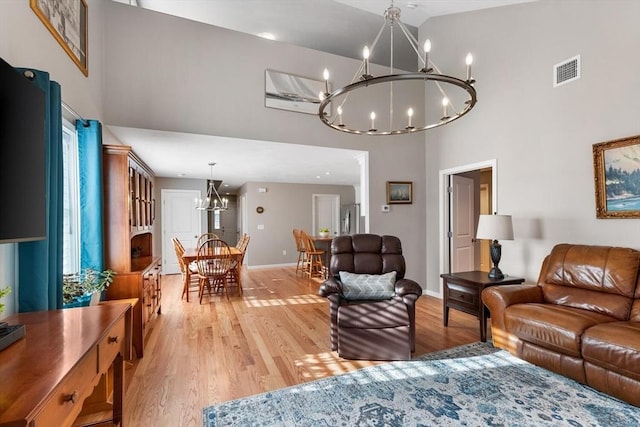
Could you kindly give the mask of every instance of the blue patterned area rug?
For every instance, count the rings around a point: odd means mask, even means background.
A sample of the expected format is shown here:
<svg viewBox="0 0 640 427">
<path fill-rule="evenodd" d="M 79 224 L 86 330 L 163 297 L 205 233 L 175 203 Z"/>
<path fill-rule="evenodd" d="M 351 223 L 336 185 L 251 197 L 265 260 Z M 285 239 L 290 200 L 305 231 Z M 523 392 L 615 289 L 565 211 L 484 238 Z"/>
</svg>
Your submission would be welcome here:
<svg viewBox="0 0 640 427">
<path fill-rule="evenodd" d="M 222 426 L 462 426 L 616 426 L 640 426 L 640 409 L 617 400 L 576 382 L 513 357 L 507 352 L 493 348 L 490 343 L 476 343 L 440 352 L 428 354 L 407 362 L 392 362 L 337 376 L 227 402 L 207 408 L 203 411 L 203 425 L 207 427 Z"/>
</svg>

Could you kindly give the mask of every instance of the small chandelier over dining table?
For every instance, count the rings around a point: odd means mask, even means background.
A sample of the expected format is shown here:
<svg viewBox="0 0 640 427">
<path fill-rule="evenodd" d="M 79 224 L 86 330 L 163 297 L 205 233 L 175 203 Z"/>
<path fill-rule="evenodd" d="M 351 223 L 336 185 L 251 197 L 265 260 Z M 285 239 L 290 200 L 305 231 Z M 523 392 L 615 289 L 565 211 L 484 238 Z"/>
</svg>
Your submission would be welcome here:
<svg viewBox="0 0 640 427">
<path fill-rule="evenodd" d="M 363 47 L 363 61 L 349 84 L 329 92 L 329 70 L 325 68 L 323 75 L 326 90 L 319 94 L 320 105 L 318 115 L 322 122 L 333 129 L 354 134 L 381 135 L 395 135 L 423 131 L 449 123 L 468 113 L 476 105 L 477 97 L 471 72 L 473 58 L 470 52 L 466 57 L 466 80 L 443 74 L 429 57 L 431 49 L 431 42 L 428 38 L 423 45 L 421 54 L 417 41 L 400 19 L 400 9 L 391 4 L 384 14 L 385 21 L 371 45 Z M 423 66 L 416 72 L 400 72 L 394 69 L 394 29 L 398 27 L 417 56 L 417 63 Z M 390 73 L 385 75 L 375 76 L 370 69 L 369 58 L 373 53 L 382 34 L 387 27 L 390 29 Z M 412 87 L 404 93 L 396 93 L 398 100 L 394 105 L 394 83 L 405 83 L 409 82 L 423 83 L 419 88 Z M 388 93 L 389 102 L 384 111 L 371 109 L 382 107 L 379 102 L 372 107 L 374 101 L 382 97 L 386 97 Z M 432 106 L 424 114 L 416 115 L 425 107 L 426 101 L 438 101 L 437 107 Z M 407 99 L 406 93 L 426 93 L 424 101 L 418 96 L 414 99 Z M 428 88 L 434 85 L 442 97 L 430 96 Z M 388 83 L 388 91 L 381 89 L 383 83 Z M 449 95 L 448 91 L 455 91 L 454 97 Z M 461 102 L 460 108 L 455 107 L 457 102 Z M 427 116 L 433 116 L 435 110 L 436 116 L 431 119 Z M 380 90 L 371 90 L 376 87 Z"/>
<path fill-rule="evenodd" d="M 215 162 L 211 162 L 207 164 L 211 167 L 211 177 L 208 181 L 207 197 L 203 199 L 201 198 L 195 198 L 195 207 L 197 210 L 216 211 L 222 211 L 228 209 L 228 199 L 220 196 L 215 187 L 215 183 L 213 177 L 213 168 L 216 164 Z"/>
</svg>

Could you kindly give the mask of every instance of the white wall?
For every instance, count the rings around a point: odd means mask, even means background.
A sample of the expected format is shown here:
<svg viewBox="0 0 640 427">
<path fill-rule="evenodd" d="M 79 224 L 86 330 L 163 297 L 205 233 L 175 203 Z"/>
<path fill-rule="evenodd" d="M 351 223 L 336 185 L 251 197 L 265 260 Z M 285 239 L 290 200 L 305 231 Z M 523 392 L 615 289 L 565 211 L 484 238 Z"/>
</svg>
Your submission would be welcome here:
<svg viewBox="0 0 640 427">
<path fill-rule="evenodd" d="M 419 30 L 420 40 L 430 38 L 437 45 L 447 47 L 432 53 L 432 59 L 443 69 L 449 69 L 464 59 L 458 52 L 472 51 L 475 59 L 474 72 L 479 101 L 474 110 L 459 121 L 426 135 L 427 197 L 427 281 L 429 291 L 439 292 L 440 255 L 436 244 L 439 240 L 438 174 L 441 170 L 497 158 L 497 209 L 499 213 L 513 215 L 515 240 L 503 242 L 501 269 L 506 273 L 536 280 L 542 260 L 554 245 L 561 242 L 612 245 L 640 248 L 640 219 L 596 219 L 595 208 L 592 144 L 624 137 L 640 134 L 640 30 L 640 2 L 633 0 L 543 1 L 429 19 Z M 582 79 L 554 89 L 552 85 L 552 66 L 579 54 L 582 59 Z M 540 224 L 540 236 L 532 237 L 526 234 L 531 222 Z"/>
<path fill-rule="evenodd" d="M 258 266 L 296 263 L 298 256 L 292 232 L 293 228 L 303 229 L 310 234 L 317 234 L 312 229 L 312 194 L 339 194 L 341 204 L 355 204 L 355 192 L 353 186 L 298 184 L 290 184 L 259 182 L 250 182 L 242 186 L 240 194 L 246 194 L 247 221 L 246 229 L 251 238 L 248 253 L 247 262 L 248 266 Z M 255 211 L 258 206 L 263 207 L 264 211 L 261 215 Z M 267 192 L 260 192 L 258 188 L 266 188 Z M 263 228 L 259 229 L 260 224 Z"/>
<path fill-rule="evenodd" d="M 330 68 L 334 84 L 347 85 L 358 66 L 358 61 L 207 25 L 113 2 L 107 2 L 106 11 L 105 58 L 105 108 L 106 124 L 111 125 L 246 138 L 250 139 L 354 149 L 368 151 L 370 176 L 369 198 L 371 207 L 370 232 L 397 235 L 402 241 L 407 261 L 407 275 L 422 284 L 424 276 L 425 196 L 424 145 L 423 136 L 419 134 L 387 137 L 349 135 L 329 129 L 316 116 L 289 112 L 264 107 L 264 69 L 273 69 L 303 76 L 321 78 L 323 68 Z M 386 184 L 387 180 L 414 181 L 414 204 L 395 209 L 389 214 L 380 213 L 380 206 L 386 202 Z"/>
</svg>

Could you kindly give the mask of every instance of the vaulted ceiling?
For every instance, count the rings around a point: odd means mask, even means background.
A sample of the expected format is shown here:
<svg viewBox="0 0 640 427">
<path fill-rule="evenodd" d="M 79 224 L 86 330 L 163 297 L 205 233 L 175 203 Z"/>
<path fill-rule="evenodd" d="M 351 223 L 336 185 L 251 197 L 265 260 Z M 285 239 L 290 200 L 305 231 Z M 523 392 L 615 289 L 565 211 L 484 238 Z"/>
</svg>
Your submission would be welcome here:
<svg viewBox="0 0 640 427">
<path fill-rule="evenodd" d="M 278 42 L 289 43 L 360 60 L 363 45 L 370 44 L 384 23 L 383 13 L 392 3 L 401 9 L 401 19 L 417 39 L 417 28 L 430 17 L 525 2 L 531 0 L 372 0 L 113 0 L 122 3 L 258 36 L 265 36 L 267 32 Z M 233 192 L 245 182 L 253 181 L 358 185 L 360 177 L 357 158 L 359 151 L 262 141 L 236 140 L 230 145 L 229 139 L 216 136 L 163 132 L 150 129 L 138 129 L 110 126 L 110 130 L 125 144 L 131 146 L 145 160 L 158 176 L 206 179 L 210 177 L 209 162 L 216 161 L 215 178 L 223 181 L 223 191 Z M 416 62 L 415 54 L 408 50 L 404 37 L 396 35 L 394 45 L 394 66 L 405 69 L 412 69 Z M 388 65 L 390 42 L 386 35 L 379 40 L 377 52 L 372 58 L 373 62 Z M 192 153 L 193 158 L 188 161 L 175 162 L 186 153 Z M 204 148 L 215 151 L 215 158 L 208 158 Z M 320 159 L 331 159 L 325 165 Z M 184 165 L 199 165 L 189 169 Z M 309 159 L 294 162 L 291 159 Z M 398 57 L 404 52 L 404 60 Z M 397 48 L 399 42 L 405 44 Z"/>
</svg>

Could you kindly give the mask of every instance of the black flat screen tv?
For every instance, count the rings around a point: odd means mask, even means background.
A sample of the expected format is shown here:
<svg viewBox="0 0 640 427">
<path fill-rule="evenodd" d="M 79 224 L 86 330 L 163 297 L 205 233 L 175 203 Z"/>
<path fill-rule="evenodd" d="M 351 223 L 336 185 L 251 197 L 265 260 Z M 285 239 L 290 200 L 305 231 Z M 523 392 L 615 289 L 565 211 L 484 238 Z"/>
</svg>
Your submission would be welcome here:
<svg viewBox="0 0 640 427">
<path fill-rule="evenodd" d="M 18 72 L 0 57 L 0 243 L 40 240 L 46 238 L 46 214 L 45 210 L 46 198 L 45 171 L 45 93 L 33 82 Z"/>
</svg>

